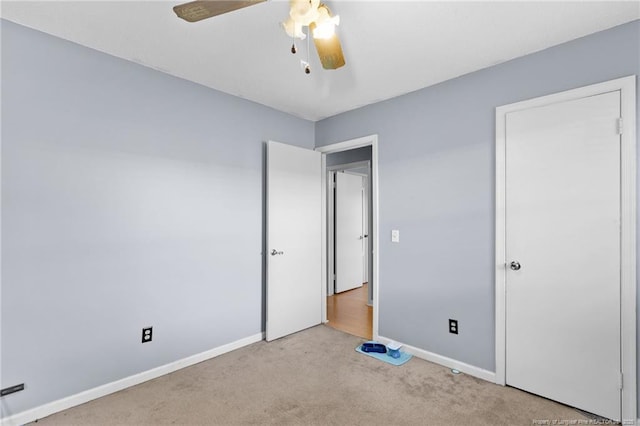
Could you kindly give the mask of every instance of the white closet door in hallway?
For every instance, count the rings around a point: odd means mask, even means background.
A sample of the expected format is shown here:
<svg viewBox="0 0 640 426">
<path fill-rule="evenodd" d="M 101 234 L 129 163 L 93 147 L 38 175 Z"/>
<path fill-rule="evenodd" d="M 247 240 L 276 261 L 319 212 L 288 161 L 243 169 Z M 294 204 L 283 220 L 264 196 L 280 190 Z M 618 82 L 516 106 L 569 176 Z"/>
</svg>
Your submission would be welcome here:
<svg viewBox="0 0 640 426">
<path fill-rule="evenodd" d="M 338 293 L 362 286 L 363 279 L 364 246 L 363 223 L 363 181 L 361 176 L 344 173 L 336 173 L 335 229 L 336 233 L 335 239 L 336 243 L 335 256 L 336 277 L 335 292 Z"/>
</svg>

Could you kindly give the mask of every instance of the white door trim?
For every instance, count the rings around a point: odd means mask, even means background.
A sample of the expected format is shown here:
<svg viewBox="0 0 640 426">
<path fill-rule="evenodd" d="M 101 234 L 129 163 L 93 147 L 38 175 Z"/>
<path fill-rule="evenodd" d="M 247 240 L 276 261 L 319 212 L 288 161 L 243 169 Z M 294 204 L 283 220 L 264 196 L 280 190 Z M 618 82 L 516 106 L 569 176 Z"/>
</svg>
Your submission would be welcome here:
<svg viewBox="0 0 640 426">
<path fill-rule="evenodd" d="M 348 169 L 358 168 L 363 167 L 370 167 L 370 161 L 368 160 L 362 160 L 364 161 L 359 161 L 350 163 L 340 164 L 332 166 L 328 166 L 326 170 L 333 171 L 342 171 L 349 172 Z M 355 174 L 359 174 L 359 173 L 350 172 L 350 173 Z"/>
<path fill-rule="evenodd" d="M 622 399 L 622 420 L 637 420 L 636 335 L 636 160 L 636 90 L 635 75 L 622 78 L 503 106 L 496 107 L 496 157 L 495 280 L 496 310 L 495 314 L 496 334 L 496 384 L 506 385 L 506 323 L 505 314 L 506 252 L 505 211 L 506 207 L 505 190 L 505 177 L 506 113 L 567 101 L 614 91 L 621 91 L 621 116 L 623 120 L 623 130 L 621 140 L 621 345 L 623 382 Z"/>
<path fill-rule="evenodd" d="M 326 280 L 327 294 L 323 296 L 325 305 L 326 303 L 326 296 L 332 296 L 335 292 L 335 279 L 333 271 L 335 270 L 334 262 L 335 258 L 334 249 L 334 238 L 335 220 L 333 212 L 334 210 L 334 194 L 335 188 L 333 187 L 336 171 L 329 168 L 327 168 L 325 183 L 327 191 L 326 204 L 327 202 L 326 215 L 326 232 L 327 237 L 326 250 L 327 255 L 326 272 Z M 327 322 L 326 315 L 326 306 L 323 309 L 323 323 Z M 329 190 L 332 190 L 331 196 L 329 196 Z"/>
<path fill-rule="evenodd" d="M 373 316 L 373 339 L 376 340 L 380 337 L 378 333 L 379 291 L 380 283 L 378 269 L 379 238 L 378 217 L 378 135 L 376 134 L 319 147 L 315 150 L 325 154 L 343 151 L 365 146 L 372 146 L 371 167 L 372 201 L 372 224 L 373 234 L 369 237 L 373 245 L 373 281 L 374 285 Z M 323 295 L 323 314 L 322 318 L 323 322 L 327 321 L 326 315 L 327 263 L 327 238 L 326 221 L 327 223 L 326 211 L 327 189 L 326 166 L 326 155 L 322 155 L 322 185 L 323 210 L 322 217 L 324 238 L 323 239 L 322 255 L 323 275 Z"/>
</svg>

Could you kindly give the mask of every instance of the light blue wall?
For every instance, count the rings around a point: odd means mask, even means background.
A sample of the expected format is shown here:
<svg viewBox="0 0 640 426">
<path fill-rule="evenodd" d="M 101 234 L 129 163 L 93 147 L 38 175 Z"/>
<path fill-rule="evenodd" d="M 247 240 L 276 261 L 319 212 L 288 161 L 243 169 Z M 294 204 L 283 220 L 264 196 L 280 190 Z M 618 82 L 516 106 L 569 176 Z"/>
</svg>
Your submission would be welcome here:
<svg viewBox="0 0 640 426">
<path fill-rule="evenodd" d="M 313 123 L 22 27 L 2 20 L 2 316 L 1 321 L 2 387 L 24 382 L 26 390 L 0 399 L 3 417 L 256 334 L 262 331 L 262 225 L 263 141 L 270 139 L 312 148 L 315 140 Z M 154 326 L 154 342 L 141 345 L 141 327 Z"/>
<path fill-rule="evenodd" d="M 634 74 L 640 74 L 640 21 L 627 24 L 433 86 L 410 94 L 345 113 L 316 123 L 316 145 L 320 146 L 373 134 L 379 134 L 380 292 L 379 331 L 381 335 L 491 371 L 495 371 L 494 295 L 495 107 L 535 97 Z M 460 334 L 456 336 L 448 333 L 448 318 L 458 318 Z M 389 237 L 392 229 L 400 229 L 400 243 L 392 244 Z"/>
</svg>

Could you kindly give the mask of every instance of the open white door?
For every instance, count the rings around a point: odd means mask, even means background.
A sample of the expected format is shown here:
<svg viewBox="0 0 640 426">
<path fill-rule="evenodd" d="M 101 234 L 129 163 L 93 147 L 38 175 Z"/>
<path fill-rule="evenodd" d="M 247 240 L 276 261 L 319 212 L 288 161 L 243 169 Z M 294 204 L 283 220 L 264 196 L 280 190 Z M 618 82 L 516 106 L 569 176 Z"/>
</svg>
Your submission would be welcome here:
<svg viewBox="0 0 640 426">
<path fill-rule="evenodd" d="M 267 285 L 266 340 L 271 341 L 321 323 L 322 224 L 321 211 L 321 154 L 318 152 L 270 141 L 267 146 L 267 254 Z"/>
<path fill-rule="evenodd" d="M 335 292 L 339 293 L 362 286 L 363 270 L 363 222 L 362 177 L 358 175 L 353 175 L 346 173 L 336 173 L 336 199 L 335 212 L 336 246 L 335 250 L 336 278 Z"/>
</svg>

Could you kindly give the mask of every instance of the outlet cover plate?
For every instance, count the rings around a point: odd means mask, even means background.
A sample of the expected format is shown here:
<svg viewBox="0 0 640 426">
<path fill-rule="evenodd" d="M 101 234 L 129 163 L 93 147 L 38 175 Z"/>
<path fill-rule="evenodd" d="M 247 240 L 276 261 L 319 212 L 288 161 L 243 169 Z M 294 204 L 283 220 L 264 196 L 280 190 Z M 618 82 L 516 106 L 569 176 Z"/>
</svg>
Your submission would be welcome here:
<svg viewBox="0 0 640 426">
<path fill-rule="evenodd" d="M 454 319 L 449 319 L 449 332 L 452 334 L 458 334 L 458 321 Z"/>
<path fill-rule="evenodd" d="M 142 343 L 152 342 L 152 327 L 146 327 L 142 329 L 142 340 L 141 338 Z"/>
</svg>

